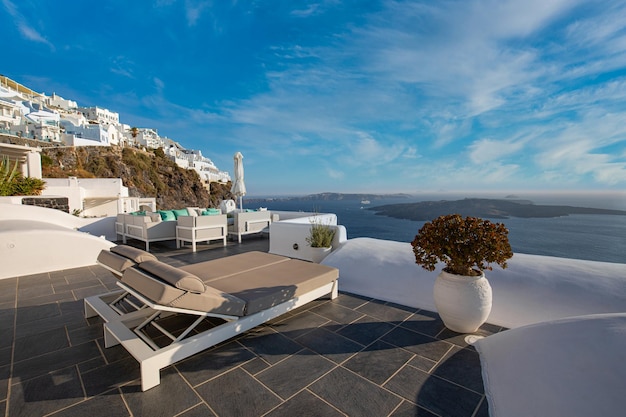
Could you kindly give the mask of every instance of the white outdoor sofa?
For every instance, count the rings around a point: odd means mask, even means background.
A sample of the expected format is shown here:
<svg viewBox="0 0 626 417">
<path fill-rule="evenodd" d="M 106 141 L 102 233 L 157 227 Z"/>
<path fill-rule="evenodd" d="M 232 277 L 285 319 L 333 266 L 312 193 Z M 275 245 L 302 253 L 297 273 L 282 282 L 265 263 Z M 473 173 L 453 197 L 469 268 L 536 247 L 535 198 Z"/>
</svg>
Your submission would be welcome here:
<svg viewBox="0 0 626 417">
<path fill-rule="evenodd" d="M 338 270 L 331 267 L 261 252 L 250 252 L 176 268 L 151 258 L 149 254 L 114 247 L 110 251 L 103 251 L 97 260 L 121 279 L 117 283 L 121 290 L 84 299 L 85 317 L 100 316 L 104 321 L 104 339 L 106 348 L 120 344 L 140 363 L 142 391 L 159 385 L 161 369 L 233 337 L 325 295 L 335 298 L 338 292 Z M 182 333 L 172 334 L 167 328 L 167 318 L 176 314 L 188 315 L 197 318 Z M 149 327 L 158 330 L 171 343 L 164 343 L 162 338 L 153 338 L 144 330 Z M 191 333 L 201 323 L 209 328 L 199 333 Z"/>
<path fill-rule="evenodd" d="M 149 251 L 149 246 L 151 242 L 171 240 L 176 240 L 176 227 L 177 223 L 175 220 L 171 221 L 162 221 L 159 213 L 150 213 L 146 215 L 133 215 L 125 214 L 124 217 L 125 232 L 123 236 L 123 243 L 126 243 L 128 238 L 136 239 L 145 242 L 146 247 L 146 251 Z"/>
<path fill-rule="evenodd" d="M 176 237 L 177 249 L 186 242 L 190 242 L 192 246 L 192 251 L 196 253 L 196 243 L 201 242 L 215 240 L 219 239 L 223 240 L 223 245 L 226 246 L 227 242 L 227 215 L 208 215 L 204 216 L 182 216 L 177 218 Z"/>
<path fill-rule="evenodd" d="M 247 235 L 251 234 L 260 233 L 266 230 L 269 232 L 269 227 L 272 222 L 278 220 L 278 216 L 272 216 L 271 211 L 247 211 L 241 212 L 235 211 L 230 213 L 232 214 L 232 224 L 229 220 L 228 231 L 229 235 L 237 236 L 238 242 L 241 243 L 243 235 Z"/>
</svg>

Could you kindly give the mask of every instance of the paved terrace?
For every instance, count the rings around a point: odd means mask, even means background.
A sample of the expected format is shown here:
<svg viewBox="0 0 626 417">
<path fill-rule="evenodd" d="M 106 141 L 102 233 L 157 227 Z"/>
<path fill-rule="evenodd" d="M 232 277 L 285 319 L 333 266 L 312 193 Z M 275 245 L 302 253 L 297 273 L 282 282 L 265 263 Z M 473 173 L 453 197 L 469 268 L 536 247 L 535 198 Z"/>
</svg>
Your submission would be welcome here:
<svg viewBox="0 0 626 417">
<path fill-rule="evenodd" d="M 104 348 L 102 319 L 84 319 L 82 298 L 116 289 L 116 278 L 100 266 L 82 268 L 0 280 L 0 415 L 11 416 L 215 416 L 488 416 L 478 356 L 474 349 L 466 344 L 463 336 L 445 329 L 436 313 L 405 307 L 345 293 L 334 300 L 321 299 L 213 348 L 162 370 L 160 385 L 146 392 L 140 390 L 139 365 L 122 347 Z M 252 250 L 268 251 L 268 239 L 250 236 L 241 245 L 229 242 L 228 246 L 200 244 L 196 254 L 188 248 L 176 250 L 173 242 L 154 243 L 150 249 L 163 261 L 175 266 L 198 262 Z M 485 335 L 500 331 L 500 327 L 485 325 L 480 332 Z"/>
</svg>

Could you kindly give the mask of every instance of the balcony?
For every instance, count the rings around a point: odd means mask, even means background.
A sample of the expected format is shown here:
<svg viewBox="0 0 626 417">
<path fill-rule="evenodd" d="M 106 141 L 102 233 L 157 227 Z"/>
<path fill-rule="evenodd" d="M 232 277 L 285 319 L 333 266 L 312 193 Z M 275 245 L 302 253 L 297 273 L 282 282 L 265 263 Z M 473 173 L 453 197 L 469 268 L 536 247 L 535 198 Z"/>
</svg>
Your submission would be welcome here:
<svg viewBox="0 0 626 417">
<path fill-rule="evenodd" d="M 461 336 L 446 329 L 435 313 L 343 292 L 336 300 L 320 299 L 241 336 L 162 370 L 161 385 L 141 393 L 138 363 L 120 346 L 104 349 L 102 319 L 84 319 L 82 298 L 116 289 L 116 279 L 102 267 L 91 266 L 68 270 L 1 280 L 0 313 L 3 336 L 0 343 L 0 400 L 7 404 L 7 416 L 30 415 L 96 415 L 106 410 L 107 415 L 159 415 L 282 416 L 305 415 L 330 416 L 375 416 L 425 415 L 488 416 L 478 354 Z M 152 250 L 162 261 L 178 266 L 251 250 L 268 251 L 268 239 L 252 238 L 240 245 L 232 243 L 225 248 L 218 245 L 195 253 L 175 249 L 167 243 L 155 243 Z M 488 335 L 502 330 L 499 326 L 484 325 L 479 334 Z"/>
</svg>

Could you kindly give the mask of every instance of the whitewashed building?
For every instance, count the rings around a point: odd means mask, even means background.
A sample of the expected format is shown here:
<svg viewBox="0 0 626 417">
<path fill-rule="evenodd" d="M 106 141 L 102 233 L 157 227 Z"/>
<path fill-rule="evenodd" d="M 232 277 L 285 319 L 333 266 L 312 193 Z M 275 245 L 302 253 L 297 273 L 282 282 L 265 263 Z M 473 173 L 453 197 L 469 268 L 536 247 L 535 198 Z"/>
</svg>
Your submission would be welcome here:
<svg viewBox="0 0 626 417">
<path fill-rule="evenodd" d="M 117 126 L 113 125 L 91 124 L 75 125 L 70 121 L 63 118 L 60 122 L 65 131 L 62 135 L 63 142 L 69 146 L 102 146 L 119 145 L 122 134 Z"/>
<path fill-rule="evenodd" d="M 69 111 L 76 110 L 78 107 L 77 102 L 71 100 L 67 100 L 53 93 L 52 96 L 48 97 L 46 96 L 44 100 L 47 106 L 64 110 Z"/>
<path fill-rule="evenodd" d="M 79 109 L 85 116 L 89 120 L 94 121 L 100 124 L 110 124 L 119 125 L 119 113 L 115 112 L 112 112 L 107 109 L 102 108 L 95 106 L 97 107 L 80 107 Z"/>
</svg>

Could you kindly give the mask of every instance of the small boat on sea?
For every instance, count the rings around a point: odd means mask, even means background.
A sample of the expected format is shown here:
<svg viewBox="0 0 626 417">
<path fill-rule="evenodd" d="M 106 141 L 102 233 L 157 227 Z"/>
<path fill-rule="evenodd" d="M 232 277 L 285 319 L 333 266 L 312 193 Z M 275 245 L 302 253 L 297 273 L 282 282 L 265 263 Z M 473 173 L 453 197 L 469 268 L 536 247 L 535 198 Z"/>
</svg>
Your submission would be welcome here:
<svg viewBox="0 0 626 417">
<path fill-rule="evenodd" d="M 365 200 L 361 200 L 361 204 L 362 204 L 366 205 L 371 203 L 370 200 L 364 199 Z"/>
</svg>

